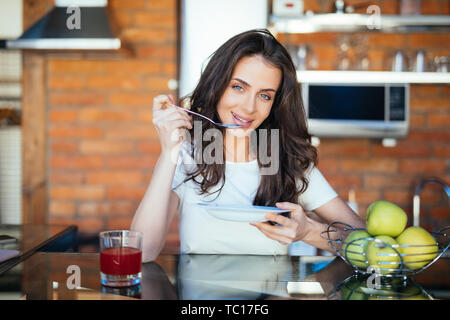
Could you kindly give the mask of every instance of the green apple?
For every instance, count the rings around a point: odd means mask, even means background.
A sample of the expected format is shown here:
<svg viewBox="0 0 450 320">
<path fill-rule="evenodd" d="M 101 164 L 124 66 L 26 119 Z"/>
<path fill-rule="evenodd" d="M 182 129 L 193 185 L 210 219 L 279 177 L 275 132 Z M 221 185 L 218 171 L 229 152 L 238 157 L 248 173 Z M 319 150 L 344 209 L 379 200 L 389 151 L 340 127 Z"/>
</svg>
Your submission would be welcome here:
<svg viewBox="0 0 450 320">
<path fill-rule="evenodd" d="M 343 245 L 342 252 L 343 256 L 347 258 L 347 259 L 352 265 L 360 267 L 368 267 L 367 259 L 365 254 L 368 243 L 368 239 L 365 239 L 371 237 L 369 233 L 363 230 L 355 230 L 350 233 L 346 238 Z"/>
<path fill-rule="evenodd" d="M 364 282 L 360 280 L 355 277 L 354 277 L 349 281 L 345 283 L 344 283 L 340 289 L 341 293 L 341 299 L 344 300 L 367 300 L 367 294 L 362 291 L 361 289 L 364 283 Z"/>
<path fill-rule="evenodd" d="M 404 300 L 428 300 L 430 299 L 423 291 L 416 287 L 409 287 L 402 291 L 401 299 Z"/>
<path fill-rule="evenodd" d="M 381 290 L 374 290 L 378 292 L 370 294 L 367 300 L 399 300 L 399 296 L 398 293 L 391 289 L 385 289 Z"/>
<path fill-rule="evenodd" d="M 402 255 L 403 262 L 405 263 L 405 266 L 412 270 L 420 269 L 426 265 L 437 256 L 438 247 L 435 238 L 427 231 L 420 227 L 409 227 L 400 234 L 396 239 L 397 243 L 400 245 L 399 250 Z"/>
<path fill-rule="evenodd" d="M 369 241 L 366 252 L 367 258 L 370 266 L 372 266 L 376 269 L 378 267 L 381 274 L 388 274 L 393 272 L 395 270 L 388 270 L 398 268 L 401 260 L 399 254 L 394 250 L 392 246 L 398 245 L 395 239 L 389 236 L 383 235 L 379 235 L 381 236 L 376 236 L 374 240 Z"/>
<path fill-rule="evenodd" d="M 388 201 L 381 200 L 372 203 L 367 209 L 366 217 L 367 223 L 367 230 L 371 236 L 385 235 L 393 237 L 397 237 L 404 229 L 406 226 L 407 220 L 407 216 L 403 209 L 395 204 Z"/>
</svg>

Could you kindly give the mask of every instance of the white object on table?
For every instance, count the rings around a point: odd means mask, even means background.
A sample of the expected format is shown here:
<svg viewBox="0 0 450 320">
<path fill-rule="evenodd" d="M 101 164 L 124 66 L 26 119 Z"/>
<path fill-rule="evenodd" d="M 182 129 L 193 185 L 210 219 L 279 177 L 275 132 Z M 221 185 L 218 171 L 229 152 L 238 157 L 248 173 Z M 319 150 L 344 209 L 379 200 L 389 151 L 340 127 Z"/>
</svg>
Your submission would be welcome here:
<svg viewBox="0 0 450 320">
<path fill-rule="evenodd" d="M 256 206 L 230 205 L 223 205 L 203 203 L 198 203 L 195 205 L 202 207 L 206 209 L 208 213 L 219 219 L 238 222 L 262 222 L 268 220 L 264 217 L 268 213 L 273 213 L 277 214 L 289 212 L 292 210 L 283 210 L 276 207 Z"/>
</svg>

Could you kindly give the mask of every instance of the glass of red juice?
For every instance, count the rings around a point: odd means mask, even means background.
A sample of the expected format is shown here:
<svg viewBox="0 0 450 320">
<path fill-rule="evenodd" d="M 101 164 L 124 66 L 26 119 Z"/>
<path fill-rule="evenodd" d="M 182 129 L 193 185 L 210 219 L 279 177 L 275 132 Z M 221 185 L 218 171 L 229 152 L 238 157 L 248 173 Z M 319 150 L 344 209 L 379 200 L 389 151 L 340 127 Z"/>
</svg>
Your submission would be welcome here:
<svg viewBox="0 0 450 320">
<path fill-rule="evenodd" d="M 141 271 L 142 267 L 142 240 L 143 236 L 141 232 L 128 230 L 114 230 L 101 232 L 99 237 L 100 243 L 100 275 L 102 285 L 113 287 L 123 287 L 136 285 L 141 282 L 142 275 Z"/>
</svg>

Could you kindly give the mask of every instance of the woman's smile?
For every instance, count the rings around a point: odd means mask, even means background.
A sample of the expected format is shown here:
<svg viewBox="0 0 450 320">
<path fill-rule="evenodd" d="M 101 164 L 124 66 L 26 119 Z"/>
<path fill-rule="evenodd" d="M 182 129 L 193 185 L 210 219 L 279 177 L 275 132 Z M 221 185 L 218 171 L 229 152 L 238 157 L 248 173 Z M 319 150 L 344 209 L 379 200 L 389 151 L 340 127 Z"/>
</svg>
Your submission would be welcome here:
<svg viewBox="0 0 450 320">
<path fill-rule="evenodd" d="M 245 128 L 246 128 L 250 127 L 253 121 L 253 120 L 250 119 L 242 116 L 241 115 L 236 113 L 232 111 L 231 112 L 231 113 L 233 117 L 234 123 L 242 126 Z"/>
</svg>

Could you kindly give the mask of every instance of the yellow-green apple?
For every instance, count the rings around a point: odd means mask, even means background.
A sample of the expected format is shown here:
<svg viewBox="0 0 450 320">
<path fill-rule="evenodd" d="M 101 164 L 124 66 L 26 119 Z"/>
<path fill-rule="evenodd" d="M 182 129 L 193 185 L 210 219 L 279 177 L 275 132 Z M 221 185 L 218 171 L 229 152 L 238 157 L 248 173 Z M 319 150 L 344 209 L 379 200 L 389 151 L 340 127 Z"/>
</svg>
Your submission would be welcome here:
<svg viewBox="0 0 450 320">
<path fill-rule="evenodd" d="M 367 267 L 368 265 L 366 256 L 365 252 L 368 244 L 368 239 L 366 239 L 371 237 L 369 233 L 363 230 L 355 230 L 350 233 L 346 238 L 343 245 L 342 252 L 343 256 L 346 257 L 349 262 L 353 265 L 360 267 Z"/>
<path fill-rule="evenodd" d="M 413 227 L 406 228 L 396 239 L 397 243 L 400 245 L 399 250 L 402 255 L 403 263 L 404 261 L 406 267 L 413 270 L 419 269 L 423 267 L 436 257 L 438 249 L 436 241 L 430 233 L 421 227 Z"/>
<path fill-rule="evenodd" d="M 401 296 L 402 300 L 429 300 L 429 298 L 420 288 L 415 285 L 409 285 L 401 291 Z"/>
<path fill-rule="evenodd" d="M 379 272 L 383 274 L 388 274 L 393 272 L 395 270 L 388 270 L 398 268 L 401 260 L 399 255 L 396 251 L 392 246 L 398 245 L 395 239 L 389 236 L 385 235 L 375 236 L 375 240 L 370 241 L 367 247 L 366 253 L 369 264 L 369 266 L 373 266 L 377 272 L 379 267 Z"/>
<path fill-rule="evenodd" d="M 344 300 L 367 300 L 367 294 L 362 291 L 361 289 L 363 285 L 363 281 L 360 280 L 355 277 L 354 276 L 351 280 L 342 285 L 341 290 L 340 288 L 341 294 L 341 299 Z"/>
<path fill-rule="evenodd" d="M 372 293 L 370 296 L 369 294 L 368 300 L 399 300 L 399 296 L 398 293 L 391 289 L 386 289 L 382 290 L 374 290 L 380 292 Z"/>
<path fill-rule="evenodd" d="M 403 209 L 391 202 L 382 200 L 380 200 L 372 203 L 367 209 L 366 217 L 367 223 L 367 230 L 372 236 L 385 235 L 393 237 L 397 237 L 404 229 L 406 226 L 407 220 L 407 216 Z"/>
</svg>

